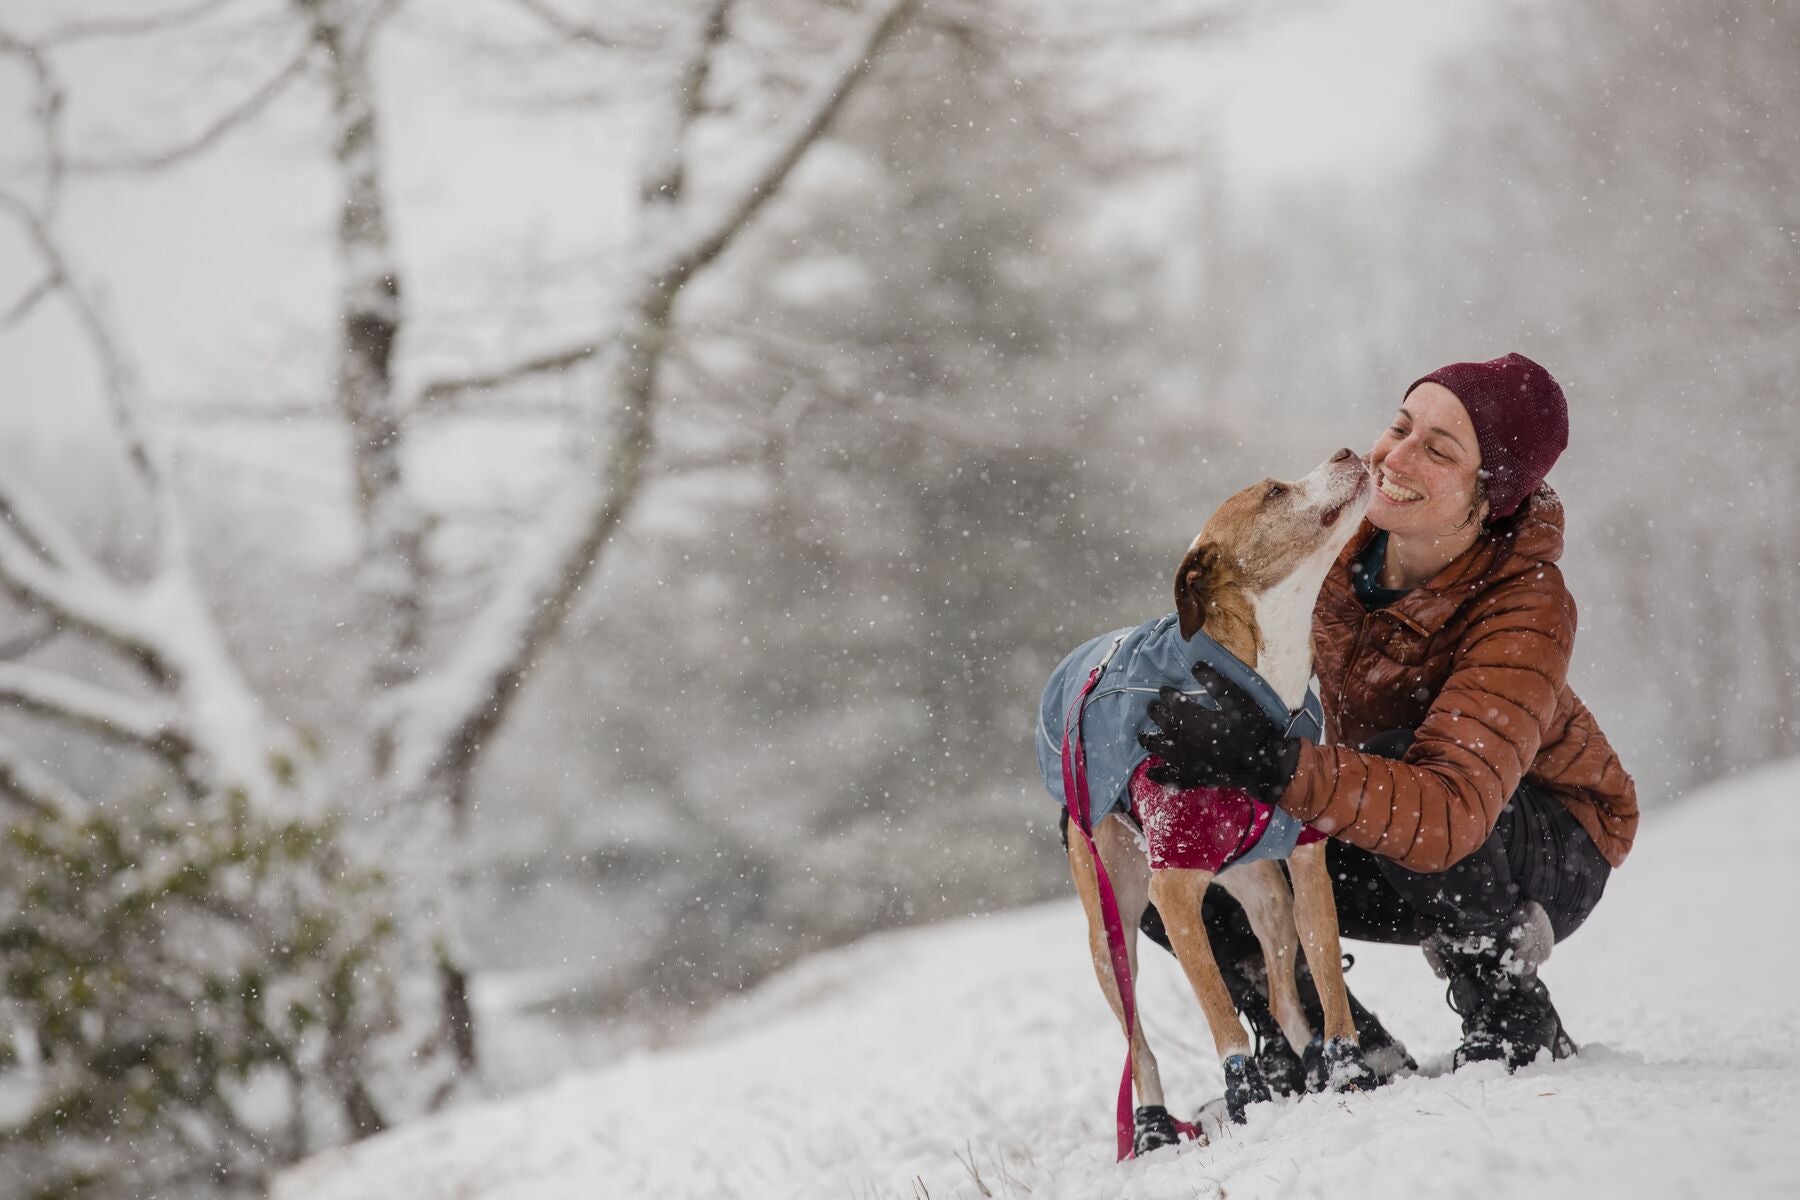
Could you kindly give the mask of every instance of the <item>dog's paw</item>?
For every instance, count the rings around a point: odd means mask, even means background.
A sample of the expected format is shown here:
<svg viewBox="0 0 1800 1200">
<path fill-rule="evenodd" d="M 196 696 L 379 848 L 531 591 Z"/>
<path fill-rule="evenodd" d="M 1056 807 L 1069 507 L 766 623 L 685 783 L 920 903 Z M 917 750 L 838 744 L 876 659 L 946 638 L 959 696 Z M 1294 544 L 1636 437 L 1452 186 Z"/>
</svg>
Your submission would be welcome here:
<svg viewBox="0 0 1800 1200">
<path fill-rule="evenodd" d="M 1254 1060 L 1273 1094 L 1277 1096 L 1289 1097 L 1304 1094 L 1307 1084 L 1305 1068 L 1301 1059 L 1284 1038 L 1274 1038 L 1265 1042 L 1262 1050 L 1256 1054 Z"/>
<path fill-rule="evenodd" d="M 1301 1058 L 1304 1075 L 1306 1093 L 1318 1093 L 1327 1090 L 1329 1082 L 1329 1069 L 1324 1054 L 1324 1042 L 1321 1034 L 1312 1038 L 1302 1052 Z"/>
<path fill-rule="evenodd" d="M 1163 1105 L 1145 1105 L 1135 1109 L 1133 1149 L 1134 1156 L 1140 1156 L 1162 1147 L 1178 1144 L 1179 1132 L 1174 1119 Z"/>
<path fill-rule="evenodd" d="M 1379 1086 L 1381 1079 L 1365 1058 L 1359 1046 L 1353 1041 L 1343 1038 L 1334 1038 L 1324 1044 L 1321 1057 L 1324 1074 L 1324 1085 L 1334 1092 L 1369 1091 Z"/>
<path fill-rule="evenodd" d="M 1245 1055 L 1232 1055 L 1224 1060 L 1223 1066 L 1226 1088 L 1225 1098 L 1228 1118 L 1233 1124 L 1243 1124 L 1246 1120 L 1246 1110 L 1250 1104 L 1270 1101 L 1272 1097 L 1268 1084 L 1255 1061 Z"/>
</svg>

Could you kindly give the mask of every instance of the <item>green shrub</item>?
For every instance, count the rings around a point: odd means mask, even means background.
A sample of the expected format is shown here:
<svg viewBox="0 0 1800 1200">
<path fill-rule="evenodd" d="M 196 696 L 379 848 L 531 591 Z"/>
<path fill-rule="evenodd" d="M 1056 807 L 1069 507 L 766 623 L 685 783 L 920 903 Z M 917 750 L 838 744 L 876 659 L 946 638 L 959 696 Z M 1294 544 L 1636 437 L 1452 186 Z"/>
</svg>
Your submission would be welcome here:
<svg viewBox="0 0 1800 1200">
<path fill-rule="evenodd" d="M 0 1018 L 11 1024 L 16 1053 L 0 1077 L 8 1119 L 0 1132 L 0 1198 L 244 1194 L 259 1190 L 269 1173 L 328 1143 L 379 1129 L 384 1123 L 368 1080 L 377 1039 L 394 1026 L 394 995 L 387 956 L 394 939 L 384 883 L 376 872 L 347 865 L 333 823 L 268 817 L 233 795 L 179 805 L 148 805 L 139 810 L 29 816 L 0 836 Z"/>
</svg>

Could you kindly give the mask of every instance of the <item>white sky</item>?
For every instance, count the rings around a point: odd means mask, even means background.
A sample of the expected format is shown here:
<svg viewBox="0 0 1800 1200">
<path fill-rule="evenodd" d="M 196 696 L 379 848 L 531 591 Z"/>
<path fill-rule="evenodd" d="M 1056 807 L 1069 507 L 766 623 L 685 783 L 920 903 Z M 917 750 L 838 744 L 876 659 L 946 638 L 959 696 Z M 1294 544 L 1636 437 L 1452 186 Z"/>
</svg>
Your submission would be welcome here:
<svg viewBox="0 0 1800 1200">
<path fill-rule="evenodd" d="M 1331 0 L 1295 7 L 1301 15 L 1267 23 L 1249 35 L 1226 90 L 1221 140 L 1230 160 L 1257 182 L 1300 180 L 1329 175 L 1352 181 L 1419 149 L 1432 128 L 1428 90 L 1454 66 L 1455 54 L 1471 52 L 1491 23 L 1516 6 L 1494 0 Z"/>
</svg>

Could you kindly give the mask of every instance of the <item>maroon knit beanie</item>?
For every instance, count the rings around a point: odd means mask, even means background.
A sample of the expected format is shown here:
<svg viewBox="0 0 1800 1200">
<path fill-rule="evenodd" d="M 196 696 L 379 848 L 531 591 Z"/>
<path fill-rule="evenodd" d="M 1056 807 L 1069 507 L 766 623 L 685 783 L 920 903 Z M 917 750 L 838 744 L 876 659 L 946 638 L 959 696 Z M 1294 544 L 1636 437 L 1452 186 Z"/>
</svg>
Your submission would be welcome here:
<svg viewBox="0 0 1800 1200">
<path fill-rule="evenodd" d="M 1544 367 L 1516 352 L 1489 361 L 1451 364 L 1417 380 L 1407 390 L 1407 396 L 1424 382 L 1436 382 L 1456 395 L 1468 413 L 1477 436 L 1491 517 L 1508 517 L 1536 490 L 1568 443 L 1567 407 L 1561 387 Z"/>
</svg>

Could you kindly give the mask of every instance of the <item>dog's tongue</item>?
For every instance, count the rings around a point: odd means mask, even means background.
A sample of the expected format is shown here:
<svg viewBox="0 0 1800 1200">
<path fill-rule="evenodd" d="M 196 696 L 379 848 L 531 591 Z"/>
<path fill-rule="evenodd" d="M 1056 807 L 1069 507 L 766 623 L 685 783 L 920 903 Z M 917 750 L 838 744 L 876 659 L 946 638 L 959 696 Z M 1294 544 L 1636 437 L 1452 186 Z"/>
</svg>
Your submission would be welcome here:
<svg viewBox="0 0 1800 1200">
<path fill-rule="evenodd" d="M 1341 504 L 1326 511 L 1321 518 L 1321 525 L 1328 528 L 1333 525 L 1340 515 L 1345 506 Z"/>
</svg>

